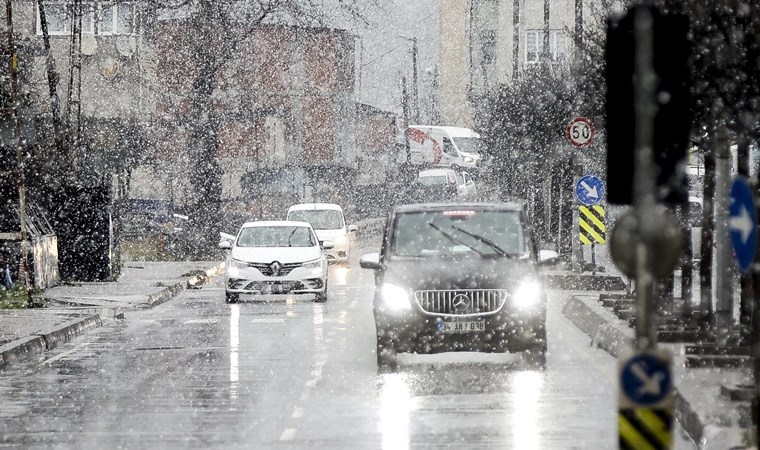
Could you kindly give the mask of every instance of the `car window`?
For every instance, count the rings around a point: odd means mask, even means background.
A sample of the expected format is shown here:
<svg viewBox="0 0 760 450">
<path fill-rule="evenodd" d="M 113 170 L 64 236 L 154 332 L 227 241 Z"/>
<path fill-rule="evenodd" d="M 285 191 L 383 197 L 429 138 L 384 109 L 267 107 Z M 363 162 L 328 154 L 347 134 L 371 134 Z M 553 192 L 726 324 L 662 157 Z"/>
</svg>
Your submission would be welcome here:
<svg viewBox="0 0 760 450">
<path fill-rule="evenodd" d="M 440 185 L 444 185 L 448 183 L 447 178 L 444 174 L 439 176 L 425 176 L 419 177 L 419 181 L 422 185 L 429 186 Z"/>
<path fill-rule="evenodd" d="M 494 256 L 500 254 L 500 250 L 509 255 L 524 255 L 528 250 L 522 221 L 519 213 L 512 211 L 439 211 L 404 213 L 397 215 L 393 236 L 392 254 L 396 256 L 412 257 L 451 256 L 480 254 Z"/>
<path fill-rule="evenodd" d="M 443 139 L 443 149 L 444 153 L 445 153 L 452 156 L 457 156 L 457 153 L 455 148 L 451 140 L 445 137 Z"/>
<path fill-rule="evenodd" d="M 288 215 L 288 220 L 308 222 L 313 228 L 317 230 L 338 229 L 343 228 L 344 224 L 343 214 L 337 210 L 293 210 Z"/>
<path fill-rule="evenodd" d="M 461 185 L 466 183 L 466 181 L 464 176 L 461 172 L 456 174 L 457 184 Z"/>
<path fill-rule="evenodd" d="M 241 230 L 237 239 L 236 245 L 239 247 L 312 247 L 317 245 L 316 241 L 311 230 L 304 226 L 261 226 L 259 227 L 246 227 Z"/>
</svg>

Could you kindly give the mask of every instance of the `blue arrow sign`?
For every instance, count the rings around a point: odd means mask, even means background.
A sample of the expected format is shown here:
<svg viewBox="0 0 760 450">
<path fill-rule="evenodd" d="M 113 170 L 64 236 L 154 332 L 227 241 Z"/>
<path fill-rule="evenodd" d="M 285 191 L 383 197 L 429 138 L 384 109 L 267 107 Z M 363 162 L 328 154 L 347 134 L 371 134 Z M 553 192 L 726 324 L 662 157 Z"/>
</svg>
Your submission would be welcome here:
<svg viewBox="0 0 760 450">
<path fill-rule="evenodd" d="M 751 190 L 747 182 L 742 178 L 736 178 L 732 185 L 730 194 L 731 204 L 729 210 L 729 219 L 728 221 L 730 237 L 734 248 L 737 261 L 742 272 L 746 273 L 749 269 L 755 256 L 757 236 L 756 230 L 757 218 Z"/>
<path fill-rule="evenodd" d="M 581 178 L 576 184 L 575 194 L 579 202 L 585 205 L 591 206 L 600 202 L 604 199 L 605 191 L 604 183 L 599 177 L 588 175 Z"/>
<path fill-rule="evenodd" d="M 648 353 L 641 353 L 630 358 L 621 371 L 621 386 L 624 393 L 630 401 L 642 406 L 650 406 L 659 403 L 669 395 L 671 390 L 671 377 L 668 362 Z"/>
</svg>

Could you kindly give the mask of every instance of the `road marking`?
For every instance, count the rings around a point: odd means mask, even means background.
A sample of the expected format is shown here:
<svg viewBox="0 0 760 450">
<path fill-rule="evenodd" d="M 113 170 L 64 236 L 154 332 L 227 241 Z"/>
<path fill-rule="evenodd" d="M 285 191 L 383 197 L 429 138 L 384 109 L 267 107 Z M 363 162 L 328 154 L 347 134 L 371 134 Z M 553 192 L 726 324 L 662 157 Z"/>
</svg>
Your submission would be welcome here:
<svg viewBox="0 0 760 450">
<path fill-rule="evenodd" d="M 82 343 L 70 350 L 66 351 L 39 364 L 39 366 L 46 365 L 52 363 L 68 356 L 71 354 L 76 352 L 89 345 L 89 343 Z"/>
<path fill-rule="evenodd" d="M 255 319 L 251 319 L 251 323 L 285 323 L 285 319 L 283 318 L 253 318 Z"/>
<path fill-rule="evenodd" d="M 293 412 L 292 414 L 292 418 L 299 418 L 303 417 L 303 408 L 299 407 L 295 407 Z"/>
<path fill-rule="evenodd" d="M 219 322 L 219 319 L 191 319 L 183 322 L 183 324 L 215 324 Z"/>
<path fill-rule="evenodd" d="M 281 435 L 279 440 L 282 441 L 288 441 L 293 439 L 295 435 L 296 431 L 296 429 L 292 428 L 286 428 Z"/>
</svg>

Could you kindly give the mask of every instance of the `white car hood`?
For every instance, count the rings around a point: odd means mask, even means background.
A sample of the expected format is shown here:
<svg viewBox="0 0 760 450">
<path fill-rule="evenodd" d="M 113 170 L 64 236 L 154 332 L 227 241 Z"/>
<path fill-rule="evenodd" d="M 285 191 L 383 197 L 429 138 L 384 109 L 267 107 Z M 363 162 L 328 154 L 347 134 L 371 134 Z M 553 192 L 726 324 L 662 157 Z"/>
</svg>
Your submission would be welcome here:
<svg viewBox="0 0 760 450">
<path fill-rule="evenodd" d="M 347 232 L 343 229 L 331 229 L 327 230 L 315 230 L 316 233 L 319 240 L 322 241 L 328 240 L 333 241 L 337 238 L 342 236 L 346 236 Z"/>
<path fill-rule="evenodd" d="M 275 261 L 282 263 L 290 263 L 311 261 L 322 257 L 322 250 L 318 247 L 278 247 L 274 248 L 262 247 L 234 247 L 231 252 L 231 258 L 247 262 L 268 263 Z"/>
</svg>

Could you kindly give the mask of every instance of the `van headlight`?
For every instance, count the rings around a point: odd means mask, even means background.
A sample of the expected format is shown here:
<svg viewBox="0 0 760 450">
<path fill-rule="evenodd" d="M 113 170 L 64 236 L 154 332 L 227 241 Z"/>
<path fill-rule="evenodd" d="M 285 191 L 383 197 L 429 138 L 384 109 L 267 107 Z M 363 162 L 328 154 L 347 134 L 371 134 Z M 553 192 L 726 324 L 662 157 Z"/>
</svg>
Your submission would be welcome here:
<svg viewBox="0 0 760 450">
<path fill-rule="evenodd" d="M 513 305 L 518 306 L 516 307 L 527 309 L 532 308 L 540 303 L 543 297 L 543 288 L 541 284 L 538 280 L 532 279 L 531 280 L 527 280 L 520 283 L 513 293 L 512 300 Z"/>
<path fill-rule="evenodd" d="M 411 307 L 409 292 L 405 289 L 397 285 L 389 283 L 383 283 L 380 288 L 380 296 L 383 303 L 390 309 L 396 311 L 409 310 Z"/>
<path fill-rule="evenodd" d="M 229 259 L 227 263 L 227 269 L 226 267 L 227 276 L 235 278 L 240 276 L 240 271 L 246 268 L 248 265 L 246 262 L 233 259 Z"/>
<path fill-rule="evenodd" d="M 344 234 L 333 239 L 334 246 L 336 247 L 340 247 L 344 246 L 347 243 L 348 239 Z"/>
</svg>

